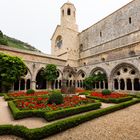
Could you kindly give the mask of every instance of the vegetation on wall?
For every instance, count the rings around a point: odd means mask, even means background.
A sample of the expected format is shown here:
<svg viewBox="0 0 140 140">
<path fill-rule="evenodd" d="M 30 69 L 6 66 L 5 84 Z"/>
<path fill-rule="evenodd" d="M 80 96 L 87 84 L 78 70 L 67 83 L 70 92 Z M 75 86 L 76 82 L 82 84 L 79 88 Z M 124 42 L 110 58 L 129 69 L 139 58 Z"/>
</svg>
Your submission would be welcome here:
<svg viewBox="0 0 140 140">
<path fill-rule="evenodd" d="M 9 90 L 9 86 L 10 88 L 12 84 L 13 83 L 18 79 L 20 79 L 20 77 L 25 75 L 27 67 L 26 69 L 26 67 L 24 63 L 20 58 L 11 56 L 1 53 L 0 54 L 0 90 L 4 92 Z"/>
</svg>

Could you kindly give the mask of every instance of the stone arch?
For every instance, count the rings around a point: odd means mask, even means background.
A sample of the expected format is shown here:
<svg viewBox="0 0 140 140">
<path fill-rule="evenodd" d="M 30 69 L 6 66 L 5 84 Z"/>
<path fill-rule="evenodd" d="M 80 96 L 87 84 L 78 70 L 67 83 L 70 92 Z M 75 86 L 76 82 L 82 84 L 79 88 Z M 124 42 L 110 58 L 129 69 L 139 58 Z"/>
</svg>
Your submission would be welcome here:
<svg viewBox="0 0 140 140">
<path fill-rule="evenodd" d="M 115 86 L 114 87 L 113 89 L 118 90 L 130 90 L 134 91 L 135 89 L 135 91 L 140 90 L 140 88 L 138 88 L 140 84 L 139 79 L 140 79 L 140 75 L 139 71 L 134 65 L 127 63 L 120 63 L 122 64 L 118 64 L 112 71 L 110 77 L 110 79 L 113 83 L 114 81 L 113 85 L 115 85 L 115 81 L 115 79 L 118 79 L 118 89 L 115 89 Z M 136 79 L 138 80 L 135 80 Z"/>
<path fill-rule="evenodd" d="M 86 72 L 82 70 L 80 70 L 77 72 L 76 81 L 76 86 L 82 88 L 84 87 L 84 83 L 83 85 L 84 81 L 84 80 L 86 76 Z"/>
<path fill-rule="evenodd" d="M 91 76 L 92 74 L 99 71 L 100 72 L 102 72 L 106 74 L 107 78 L 108 78 L 107 72 L 105 71 L 106 70 L 100 67 L 97 67 L 93 69 L 92 70 L 90 73 Z"/>
<path fill-rule="evenodd" d="M 93 88 L 100 89 L 108 89 L 108 78 L 107 72 L 105 71 L 106 70 L 100 67 L 97 67 L 93 69 L 90 73 L 90 75 L 97 74 L 100 72 L 101 73 L 106 75 L 106 78 L 107 80 L 104 81 L 100 81 L 93 83 Z"/>
<path fill-rule="evenodd" d="M 119 68 L 123 68 L 128 67 L 135 70 L 137 74 L 138 77 L 140 74 L 139 70 L 133 65 L 128 63 L 122 63 L 120 64 L 119 64 L 112 69 L 114 70 L 112 70 L 110 75 L 110 79 L 112 79 L 112 78 L 115 73 Z"/>
</svg>

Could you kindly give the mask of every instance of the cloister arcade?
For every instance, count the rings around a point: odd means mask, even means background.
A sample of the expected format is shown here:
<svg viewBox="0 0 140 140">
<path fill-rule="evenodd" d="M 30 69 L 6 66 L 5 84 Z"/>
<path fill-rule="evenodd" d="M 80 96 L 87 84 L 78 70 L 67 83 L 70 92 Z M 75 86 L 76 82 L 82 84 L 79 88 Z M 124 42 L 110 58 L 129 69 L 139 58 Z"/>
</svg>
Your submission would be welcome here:
<svg viewBox="0 0 140 140">
<path fill-rule="evenodd" d="M 140 89 L 140 77 L 139 70 L 137 68 L 130 64 L 124 63 L 122 64 L 121 64 L 117 66 L 112 70 L 111 77 L 113 81 L 113 84 L 112 85 L 114 90 L 122 90 L 135 91 L 139 91 Z"/>
<path fill-rule="evenodd" d="M 107 89 L 109 88 L 109 84 L 108 81 L 111 81 L 111 90 L 116 90 L 121 91 L 119 90 L 126 91 L 140 91 L 140 74 L 138 69 L 131 64 L 126 63 L 122 63 L 118 65 L 114 68 L 114 69 L 109 72 L 111 73 L 107 73 L 103 68 L 99 67 L 92 69 L 89 75 L 83 70 L 82 69 L 76 72 L 76 74 L 71 73 L 68 75 L 67 86 L 70 86 L 75 85 L 75 87 L 81 88 L 85 87 L 84 86 L 83 82 L 86 77 L 90 75 L 96 75 L 99 73 L 104 74 L 106 75 L 106 79 L 107 80 L 93 83 L 93 89 Z M 56 80 L 52 82 L 51 81 L 51 85 L 49 85 L 49 82 L 43 79 L 42 74 L 44 68 L 42 68 L 38 70 L 38 71 L 35 78 L 36 89 L 38 90 L 47 89 L 50 87 L 52 89 L 61 89 L 62 83 L 63 72 L 62 71 L 58 69 L 58 76 Z M 33 86 L 31 86 L 32 82 L 32 74 L 28 68 L 28 71 L 25 77 L 22 77 L 21 79 L 14 83 L 13 89 L 16 91 L 25 90 L 29 89 Z"/>
</svg>

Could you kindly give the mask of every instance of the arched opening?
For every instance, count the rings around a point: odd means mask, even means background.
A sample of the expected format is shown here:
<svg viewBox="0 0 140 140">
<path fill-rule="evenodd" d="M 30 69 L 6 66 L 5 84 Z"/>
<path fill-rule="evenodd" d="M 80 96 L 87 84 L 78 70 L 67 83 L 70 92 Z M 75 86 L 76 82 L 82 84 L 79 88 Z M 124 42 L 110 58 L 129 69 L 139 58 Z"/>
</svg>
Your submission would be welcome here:
<svg viewBox="0 0 140 140">
<path fill-rule="evenodd" d="M 71 9 L 69 7 L 67 10 L 67 15 L 71 15 Z"/>
<path fill-rule="evenodd" d="M 140 90 L 140 85 L 139 80 L 140 79 L 136 78 L 134 80 L 134 90 L 136 91 Z"/>
<path fill-rule="evenodd" d="M 15 91 L 19 90 L 19 80 L 17 80 L 14 84 L 14 89 Z"/>
<path fill-rule="evenodd" d="M 77 81 L 77 87 L 79 87 L 79 81 Z"/>
<path fill-rule="evenodd" d="M 131 79 L 127 79 L 127 90 L 132 90 L 132 84 Z"/>
<path fill-rule="evenodd" d="M 30 89 L 30 79 L 28 79 L 26 83 L 26 88 L 27 90 Z"/>
<path fill-rule="evenodd" d="M 25 80 L 23 79 L 21 79 L 20 84 L 20 90 L 25 90 Z"/>
<path fill-rule="evenodd" d="M 103 81 L 100 82 L 101 88 L 102 90 L 104 88 Z"/>
<path fill-rule="evenodd" d="M 70 80 L 70 88 L 72 85 L 72 80 Z"/>
<path fill-rule="evenodd" d="M 96 82 L 96 88 L 99 89 L 99 82 Z"/>
<path fill-rule="evenodd" d="M 118 90 L 119 86 L 118 88 L 118 80 L 116 79 L 114 79 L 114 86 L 115 90 Z"/>
<path fill-rule="evenodd" d="M 125 89 L 125 84 L 124 79 L 121 79 L 120 82 L 120 89 L 123 90 Z"/>
<path fill-rule="evenodd" d="M 59 87 L 60 89 L 62 84 L 61 83 L 61 79 L 59 82 Z"/>
<path fill-rule="evenodd" d="M 105 81 L 105 89 L 108 89 L 108 81 Z"/>
<path fill-rule="evenodd" d="M 36 89 L 46 89 L 46 80 L 45 80 L 43 75 L 44 71 L 43 69 L 39 71 L 36 77 Z"/>
<path fill-rule="evenodd" d="M 58 89 L 58 80 L 56 80 L 55 83 L 55 89 Z"/>
</svg>

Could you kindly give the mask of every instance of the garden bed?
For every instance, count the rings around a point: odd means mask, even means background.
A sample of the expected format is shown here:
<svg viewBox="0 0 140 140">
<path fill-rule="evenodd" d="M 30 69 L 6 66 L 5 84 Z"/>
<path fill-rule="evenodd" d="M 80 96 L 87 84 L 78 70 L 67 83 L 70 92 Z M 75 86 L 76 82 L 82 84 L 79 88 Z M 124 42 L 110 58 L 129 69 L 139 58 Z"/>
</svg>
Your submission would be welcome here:
<svg viewBox="0 0 140 140">
<path fill-rule="evenodd" d="M 37 97 L 35 98 L 28 98 L 19 100 L 9 101 L 8 104 L 10 108 L 13 115 L 14 119 L 21 119 L 27 117 L 31 117 L 36 116 L 45 118 L 48 121 L 56 120 L 57 119 L 62 118 L 76 114 L 92 110 L 100 108 L 101 104 L 101 103 L 95 101 L 90 99 L 82 98 L 77 96 L 73 96 L 71 97 L 67 96 L 65 97 L 64 98 L 64 103 L 58 105 L 54 104 L 48 104 L 47 102 L 48 98 Z"/>
<path fill-rule="evenodd" d="M 93 99 L 100 100 L 101 102 L 110 103 L 119 103 L 131 100 L 132 98 L 133 100 L 133 97 L 129 95 L 126 94 L 112 93 L 109 95 L 103 95 L 102 93 L 96 92 L 92 92 L 91 94 L 86 96 L 87 97 Z"/>
<path fill-rule="evenodd" d="M 40 128 L 30 129 L 27 128 L 23 126 L 15 125 L 17 126 L 9 125 L 0 125 L 0 135 L 15 135 L 24 138 L 28 140 L 39 140 L 46 137 L 50 136 L 68 129 L 76 126 L 82 123 L 98 117 L 105 115 L 110 113 L 127 107 L 137 103 L 140 103 L 140 99 L 137 99 L 133 100 L 122 103 L 109 107 L 102 109 L 89 112 L 75 116 L 54 122 L 55 123 L 48 124 L 45 126 Z M 11 100 L 10 102 L 12 102 Z"/>
</svg>

